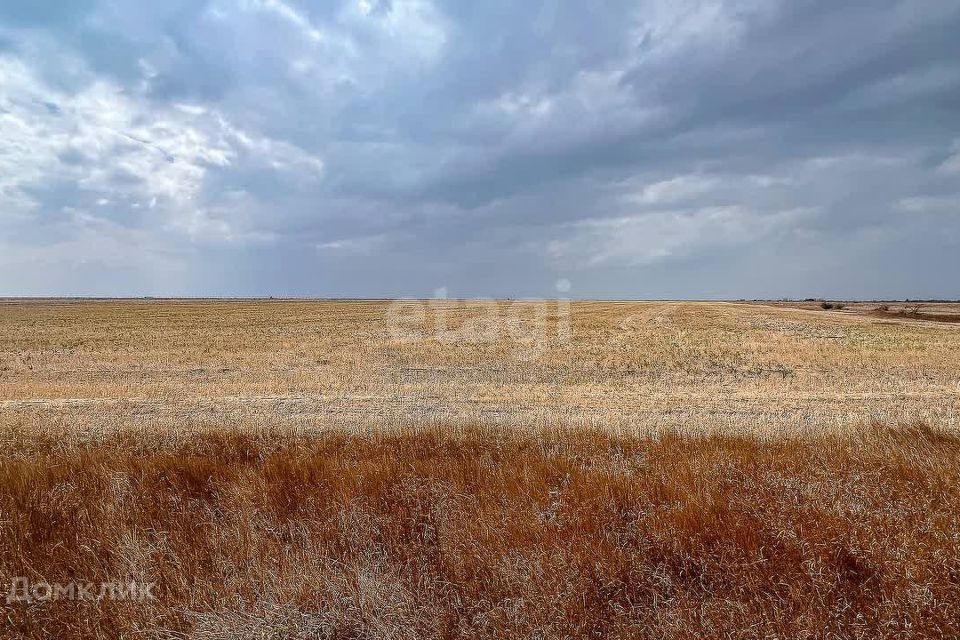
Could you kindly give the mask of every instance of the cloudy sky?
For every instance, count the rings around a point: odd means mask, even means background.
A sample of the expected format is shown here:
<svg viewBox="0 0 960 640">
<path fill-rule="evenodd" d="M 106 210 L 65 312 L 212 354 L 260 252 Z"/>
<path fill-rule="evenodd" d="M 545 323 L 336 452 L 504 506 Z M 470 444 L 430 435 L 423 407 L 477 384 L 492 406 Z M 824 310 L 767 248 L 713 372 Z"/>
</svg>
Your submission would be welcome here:
<svg viewBox="0 0 960 640">
<path fill-rule="evenodd" d="M 0 295 L 164 295 L 429 296 L 442 287 L 452 296 L 550 296 L 563 278 L 577 297 L 960 297 L 960 0 L 708 0 L 70 0 L 3 0 L 0 4 Z"/>
</svg>

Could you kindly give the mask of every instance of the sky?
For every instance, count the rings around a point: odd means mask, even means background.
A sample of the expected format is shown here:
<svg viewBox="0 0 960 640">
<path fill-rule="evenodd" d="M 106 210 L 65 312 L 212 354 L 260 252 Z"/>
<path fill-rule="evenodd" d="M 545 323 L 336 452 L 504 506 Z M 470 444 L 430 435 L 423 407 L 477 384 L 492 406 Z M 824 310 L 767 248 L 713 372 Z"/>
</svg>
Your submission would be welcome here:
<svg viewBox="0 0 960 640">
<path fill-rule="evenodd" d="M 834 0 L 137 0 L 3 0 L 0 4 L 0 295 L 430 297 L 441 290 L 451 297 L 713 298 L 960 298 L 960 0 L 838 2 Z"/>
</svg>

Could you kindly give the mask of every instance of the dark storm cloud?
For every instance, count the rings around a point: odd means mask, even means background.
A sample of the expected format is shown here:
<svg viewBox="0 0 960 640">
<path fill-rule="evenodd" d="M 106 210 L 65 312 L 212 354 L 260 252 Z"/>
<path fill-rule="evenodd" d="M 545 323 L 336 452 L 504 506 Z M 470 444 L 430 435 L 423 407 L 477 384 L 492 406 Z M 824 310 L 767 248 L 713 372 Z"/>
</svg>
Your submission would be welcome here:
<svg viewBox="0 0 960 640">
<path fill-rule="evenodd" d="M 551 295 L 557 278 L 568 278 L 578 296 L 959 296 L 960 186 L 960 3 L 927 0 L 870 2 L 708 0 L 627 2 L 366 0 L 332 2 L 285 0 L 30 3 L 13 0 L 0 6 L 0 271 L 6 293 L 365 295 L 428 295 L 443 286 L 453 295 Z"/>
</svg>

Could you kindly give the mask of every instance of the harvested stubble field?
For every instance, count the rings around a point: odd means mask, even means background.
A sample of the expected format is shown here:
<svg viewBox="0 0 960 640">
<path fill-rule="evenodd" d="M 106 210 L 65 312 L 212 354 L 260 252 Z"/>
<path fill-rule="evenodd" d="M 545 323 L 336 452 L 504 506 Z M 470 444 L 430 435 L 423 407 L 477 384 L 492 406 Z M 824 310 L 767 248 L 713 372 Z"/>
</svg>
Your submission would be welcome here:
<svg viewBox="0 0 960 640">
<path fill-rule="evenodd" d="M 227 301 L 50 301 L 0 301 L 0 583 L 134 582 L 155 585 L 156 600 L 0 600 L 3 637 L 389 638 L 470 637 L 722 637 L 739 638 L 952 637 L 960 634 L 960 466 L 960 325 L 760 304 L 584 302 L 565 307 L 551 302 L 543 318 L 530 303 L 430 303 L 416 339 L 395 334 L 389 302 Z M 459 328 L 493 316 L 498 335 Z"/>
</svg>

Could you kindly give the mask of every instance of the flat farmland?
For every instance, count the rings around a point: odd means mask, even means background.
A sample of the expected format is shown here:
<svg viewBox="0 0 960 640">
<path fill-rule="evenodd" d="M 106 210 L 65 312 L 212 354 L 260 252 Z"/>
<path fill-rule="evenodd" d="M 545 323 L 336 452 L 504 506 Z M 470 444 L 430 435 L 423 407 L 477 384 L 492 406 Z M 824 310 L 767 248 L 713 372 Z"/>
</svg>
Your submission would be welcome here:
<svg viewBox="0 0 960 640">
<path fill-rule="evenodd" d="M 830 309 L 756 303 L 499 301 L 8 300 L 0 302 L 0 586 L 0 636 L 14 638 L 564 638 L 935 638 L 960 636 L 960 324 L 930 319 L 955 313 L 954 305 L 883 310 L 867 305 Z"/>
<path fill-rule="evenodd" d="M 523 428 L 586 426 L 640 434 L 669 429 L 769 434 L 840 429 L 868 422 L 899 423 L 922 421 L 953 427 L 960 407 L 960 327 L 945 323 L 753 304 L 663 302 L 481 302 L 433 301 L 391 311 L 391 303 L 376 301 L 8 301 L 0 304 L 0 407 L 3 426 L 97 434 L 128 428 L 182 432 L 222 428 L 377 429 L 415 425 L 499 425 Z M 463 331 L 481 321 L 484 331 Z"/>
</svg>

